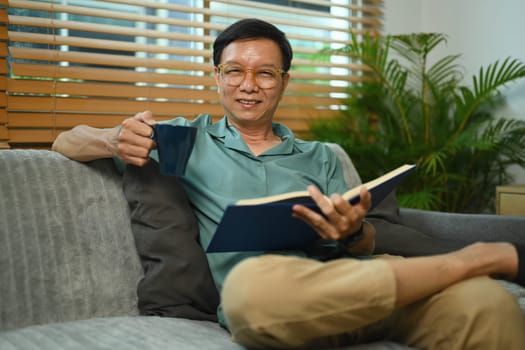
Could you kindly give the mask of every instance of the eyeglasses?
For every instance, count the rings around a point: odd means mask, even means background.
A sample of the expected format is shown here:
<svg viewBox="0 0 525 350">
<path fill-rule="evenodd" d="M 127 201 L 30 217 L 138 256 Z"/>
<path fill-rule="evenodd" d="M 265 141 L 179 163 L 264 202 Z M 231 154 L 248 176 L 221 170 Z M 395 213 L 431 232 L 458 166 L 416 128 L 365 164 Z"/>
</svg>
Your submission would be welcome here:
<svg viewBox="0 0 525 350">
<path fill-rule="evenodd" d="M 225 81 L 227 85 L 236 87 L 241 85 L 242 81 L 246 78 L 247 71 L 251 71 L 255 79 L 256 84 L 262 89 L 270 89 L 276 87 L 285 73 L 282 69 L 268 67 L 262 68 L 248 69 L 240 65 L 224 63 L 218 65 L 219 72 L 221 76 Z"/>
</svg>

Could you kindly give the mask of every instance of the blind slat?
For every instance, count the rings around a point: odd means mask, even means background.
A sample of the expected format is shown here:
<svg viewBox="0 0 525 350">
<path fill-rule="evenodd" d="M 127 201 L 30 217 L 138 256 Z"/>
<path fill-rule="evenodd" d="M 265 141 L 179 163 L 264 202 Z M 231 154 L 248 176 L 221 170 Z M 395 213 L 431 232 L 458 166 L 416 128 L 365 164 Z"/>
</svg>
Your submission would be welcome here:
<svg viewBox="0 0 525 350">
<path fill-rule="evenodd" d="M 21 110 L 19 111 L 36 110 L 63 112 L 80 111 L 98 113 L 110 113 L 133 114 L 138 111 L 151 110 L 163 114 L 170 113 L 174 116 L 179 114 L 187 116 L 195 114 L 197 109 L 201 113 L 208 113 L 212 115 L 222 115 L 223 111 L 218 104 L 202 103 L 197 104 L 176 102 L 134 101 L 126 101 L 110 99 L 104 99 L 92 98 L 88 99 L 55 97 L 15 96 L 9 96 L 8 99 L 10 107 L 8 111 Z"/>
<path fill-rule="evenodd" d="M 41 113 L 35 112 L 11 112 L 5 116 L 9 118 L 10 127 L 19 129 L 24 128 L 48 128 L 67 129 L 82 124 L 88 124 L 94 127 L 106 128 L 118 125 L 125 119 L 132 116 L 133 114 L 127 115 L 121 114 L 117 115 L 111 114 L 70 113 L 59 113 L 45 112 Z M 172 115 L 156 115 L 156 119 L 161 120 L 172 118 Z"/>
<path fill-rule="evenodd" d="M 167 74 L 148 72 L 142 72 L 131 70 L 125 70 L 101 68 L 70 66 L 42 65 L 25 63 L 11 63 L 12 73 L 19 76 L 38 77 L 43 77 L 55 79 L 74 79 L 90 81 L 105 81 L 129 83 L 136 83 L 140 82 L 145 83 L 158 84 L 191 85 L 208 87 L 215 86 L 215 81 L 213 77 L 207 76 L 192 76 L 190 81 L 187 74 L 182 75 L 176 74 Z"/>
<path fill-rule="evenodd" d="M 39 49 L 14 47 L 10 49 L 12 57 L 17 59 L 34 60 L 38 60 L 54 62 L 65 62 L 87 64 L 106 66 L 127 67 L 164 68 L 191 72 L 192 71 L 206 71 L 210 72 L 214 69 L 208 63 L 198 63 L 183 61 L 177 61 L 157 59 L 151 59 L 131 56 L 91 53 L 68 51 L 60 51 L 45 49 Z"/>
<path fill-rule="evenodd" d="M 217 92 L 209 90 L 194 90 L 171 88 L 160 88 L 143 86 L 87 83 L 64 82 L 60 82 L 36 80 L 15 80 L 11 79 L 9 82 L 9 90 L 11 94 L 15 95 L 19 93 L 29 92 L 35 94 L 47 94 L 54 89 L 57 95 L 72 95 L 77 97 L 90 97 L 123 98 L 122 103 L 126 103 L 128 100 L 141 98 L 149 100 L 156 99 L 162 99 L 184 101 L 188 100 L 211 101 L 217 101 Z M 302 96 L 287 95 L 283 97 L 282 104 L 285 108 L 288 105 L 303 105 L 320 106 L 340 103 L 339 99 L 323 96 L 310 96 L 306 102 Z"/>
<path fill-rule="evenodd" d="M 44 143 L 48 144 L 52 143 L 58 134 L 57 130 L 51 129 L 37 129 L 31 128 L 25 129 L 9 128 L 8 135 L 8 139 L 10 144 L 16 147 L 16 144 L 21 144 Z"/>
<path fill-rule="evenodd" d="M 0 57 L 6 57 L 8 56 L 7 43 L 5 42 L 0 42 Z"/>
<path fill-rule="evenodd" d="M 0 125 L 0 140 L 4 140 L 9 139 L 9 131 L 6 125 Z"/>
<path fill-rule="evenodd" d="M 133 52 L 162 53 L 186 56 L 207 57 L 211 57 L 211 53 L 209 50 L 188 48 L 183 48 L 163 45 L 145 44 L 112 40 L 59 36 L 47 34 L 28 33 L 16 32 L 9 32 L 10 40 L 14 42 L 34 43 L 52 45 L 67 45 L 67 46 L 107 50 L 109 47 L 113 50 Z"/>
<path fill-rule="evenodd" d="M 191 90 L 180 88 L 165 88 L 124 84 L 110 84 L 79 82 L 62 82 L 35 80 L 15 80 L 11 79 L 9 82 L 9 90 L 11 94 L 28 92 L 36 94 L 49 94 L 49 92 L 54 90 L 56 94 L 63 95 L 69 95 L 91 97 L 99 96 L 121 98 L 160 98 L 185 100 L 189 99 L 200 100 L 216 100 L 217 96 L 217 92 L 209 90 Z"/>
<path fill-rule="evenodd" d="M 139 37 L 178 40 L 192 42 L 212 43 L 214 38 L 210 36 L 181 34 L 180 33 L 136 28 L 112 25 L 107 25 L 101 24 L 94 26 L 90 23 L 44 18 L 38 18 L 18 16 L 10 16 L 10 24 L 41 27 L 53 29 L 65 29 L 99 33 L 128 36 L 131 38 Z"/>
</svg>

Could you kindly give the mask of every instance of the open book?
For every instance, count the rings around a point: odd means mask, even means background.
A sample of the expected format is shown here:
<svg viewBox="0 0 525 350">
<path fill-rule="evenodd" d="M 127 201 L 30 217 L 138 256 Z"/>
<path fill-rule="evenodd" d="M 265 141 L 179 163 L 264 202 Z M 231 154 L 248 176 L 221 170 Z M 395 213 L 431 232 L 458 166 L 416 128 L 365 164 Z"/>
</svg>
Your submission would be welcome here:
<svg viewBox="0 0 525 350">
<path fill-rule="evenodd" d="M 207 253 L 220 252 L 243 251 L 264 251 L 301 249 L 311 244 L 320 237 L 309 225 L 299 219 L 292 217 L 292 205 L 301 204 L 321 212 L 307 191 L 298 191 L 265 197 L 241 200 L 234 204 L 228 206 L 207 249 Z M 348 191 L 341 195 L 353 205 L 360 201 L 360 191 L 363 186 L 367 188 L 371 195 L 372 200 L 371 209 L 378 205 L 388 194 L 392 192 L 416 166 L 407 164 L 399 167 L 371 181 L 348 190 Z"/>
</svg>

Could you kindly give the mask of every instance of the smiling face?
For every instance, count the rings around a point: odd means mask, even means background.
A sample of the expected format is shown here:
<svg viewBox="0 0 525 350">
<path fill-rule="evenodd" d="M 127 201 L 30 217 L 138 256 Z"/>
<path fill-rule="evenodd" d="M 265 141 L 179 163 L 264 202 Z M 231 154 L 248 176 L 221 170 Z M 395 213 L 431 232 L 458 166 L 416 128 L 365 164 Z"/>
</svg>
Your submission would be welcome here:
<svg viewBox="0 0 525 350">
<path fill-rule="evenodd" d="M 278 82 L 275 87 L 263 89 L 257 84 L 254 72 L 267 68 L 278 70 L 282 68 L 282 56 L 279 47 L 273 40 L 262 39 L 250 39 L 235 41 L 226 46 L 223 51 L 220 64 L 233 65 L 246 71 L 244 78 L 238 86 L 229 85 L 216 67 L 215 72 L 215 77 L 219 92 L 219 98 L 230 124 L 241 126 L 266 126 L 271 125 L 273 116 L 287 86 L 289 78 L 287 73 L 278 76 Z"/>
</svg>

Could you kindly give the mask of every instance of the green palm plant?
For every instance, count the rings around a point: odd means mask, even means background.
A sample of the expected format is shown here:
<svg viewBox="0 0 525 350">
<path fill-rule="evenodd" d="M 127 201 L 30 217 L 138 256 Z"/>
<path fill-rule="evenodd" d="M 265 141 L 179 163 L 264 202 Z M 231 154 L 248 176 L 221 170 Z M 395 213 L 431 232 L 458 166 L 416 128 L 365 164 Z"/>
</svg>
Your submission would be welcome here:
<svg viewBox="0 0 525 350">
<path fill-rule="evenodd" d="M 335 51 L 365 65 L 368 69 L 364 81 L 349 87 L 348 108 L 337 119 L 312 122 L 311 129 L 313 138 L 340 143 L 352 158 L 364 180 L 372 179 L 404 163 L 417 163 L 417 169 L 397 191 L 400 206 L 452 212 L 492 212 L 494 207 L 495 185 L 512 182 L 509 165 L 525 166 L 525 121 L 499 118 L 494 112 L 505 100 L 499 91 L 503 86 L 525 76 L 525 64 L 515 59 L 507 58 L 480 69 L 473 78 L 471 87 L 462 85 L 463 73 L 457 62 L 459 55 L 448 55 L 430 64 L 429 55 L 438 45 L 446 42 L 446 36 L 438 33 L 418 33 L 406 35 L 395 35 L 375 38 L 367 36 L 359 40 L 354 34 L 349 45 Z"/>
</svg>

